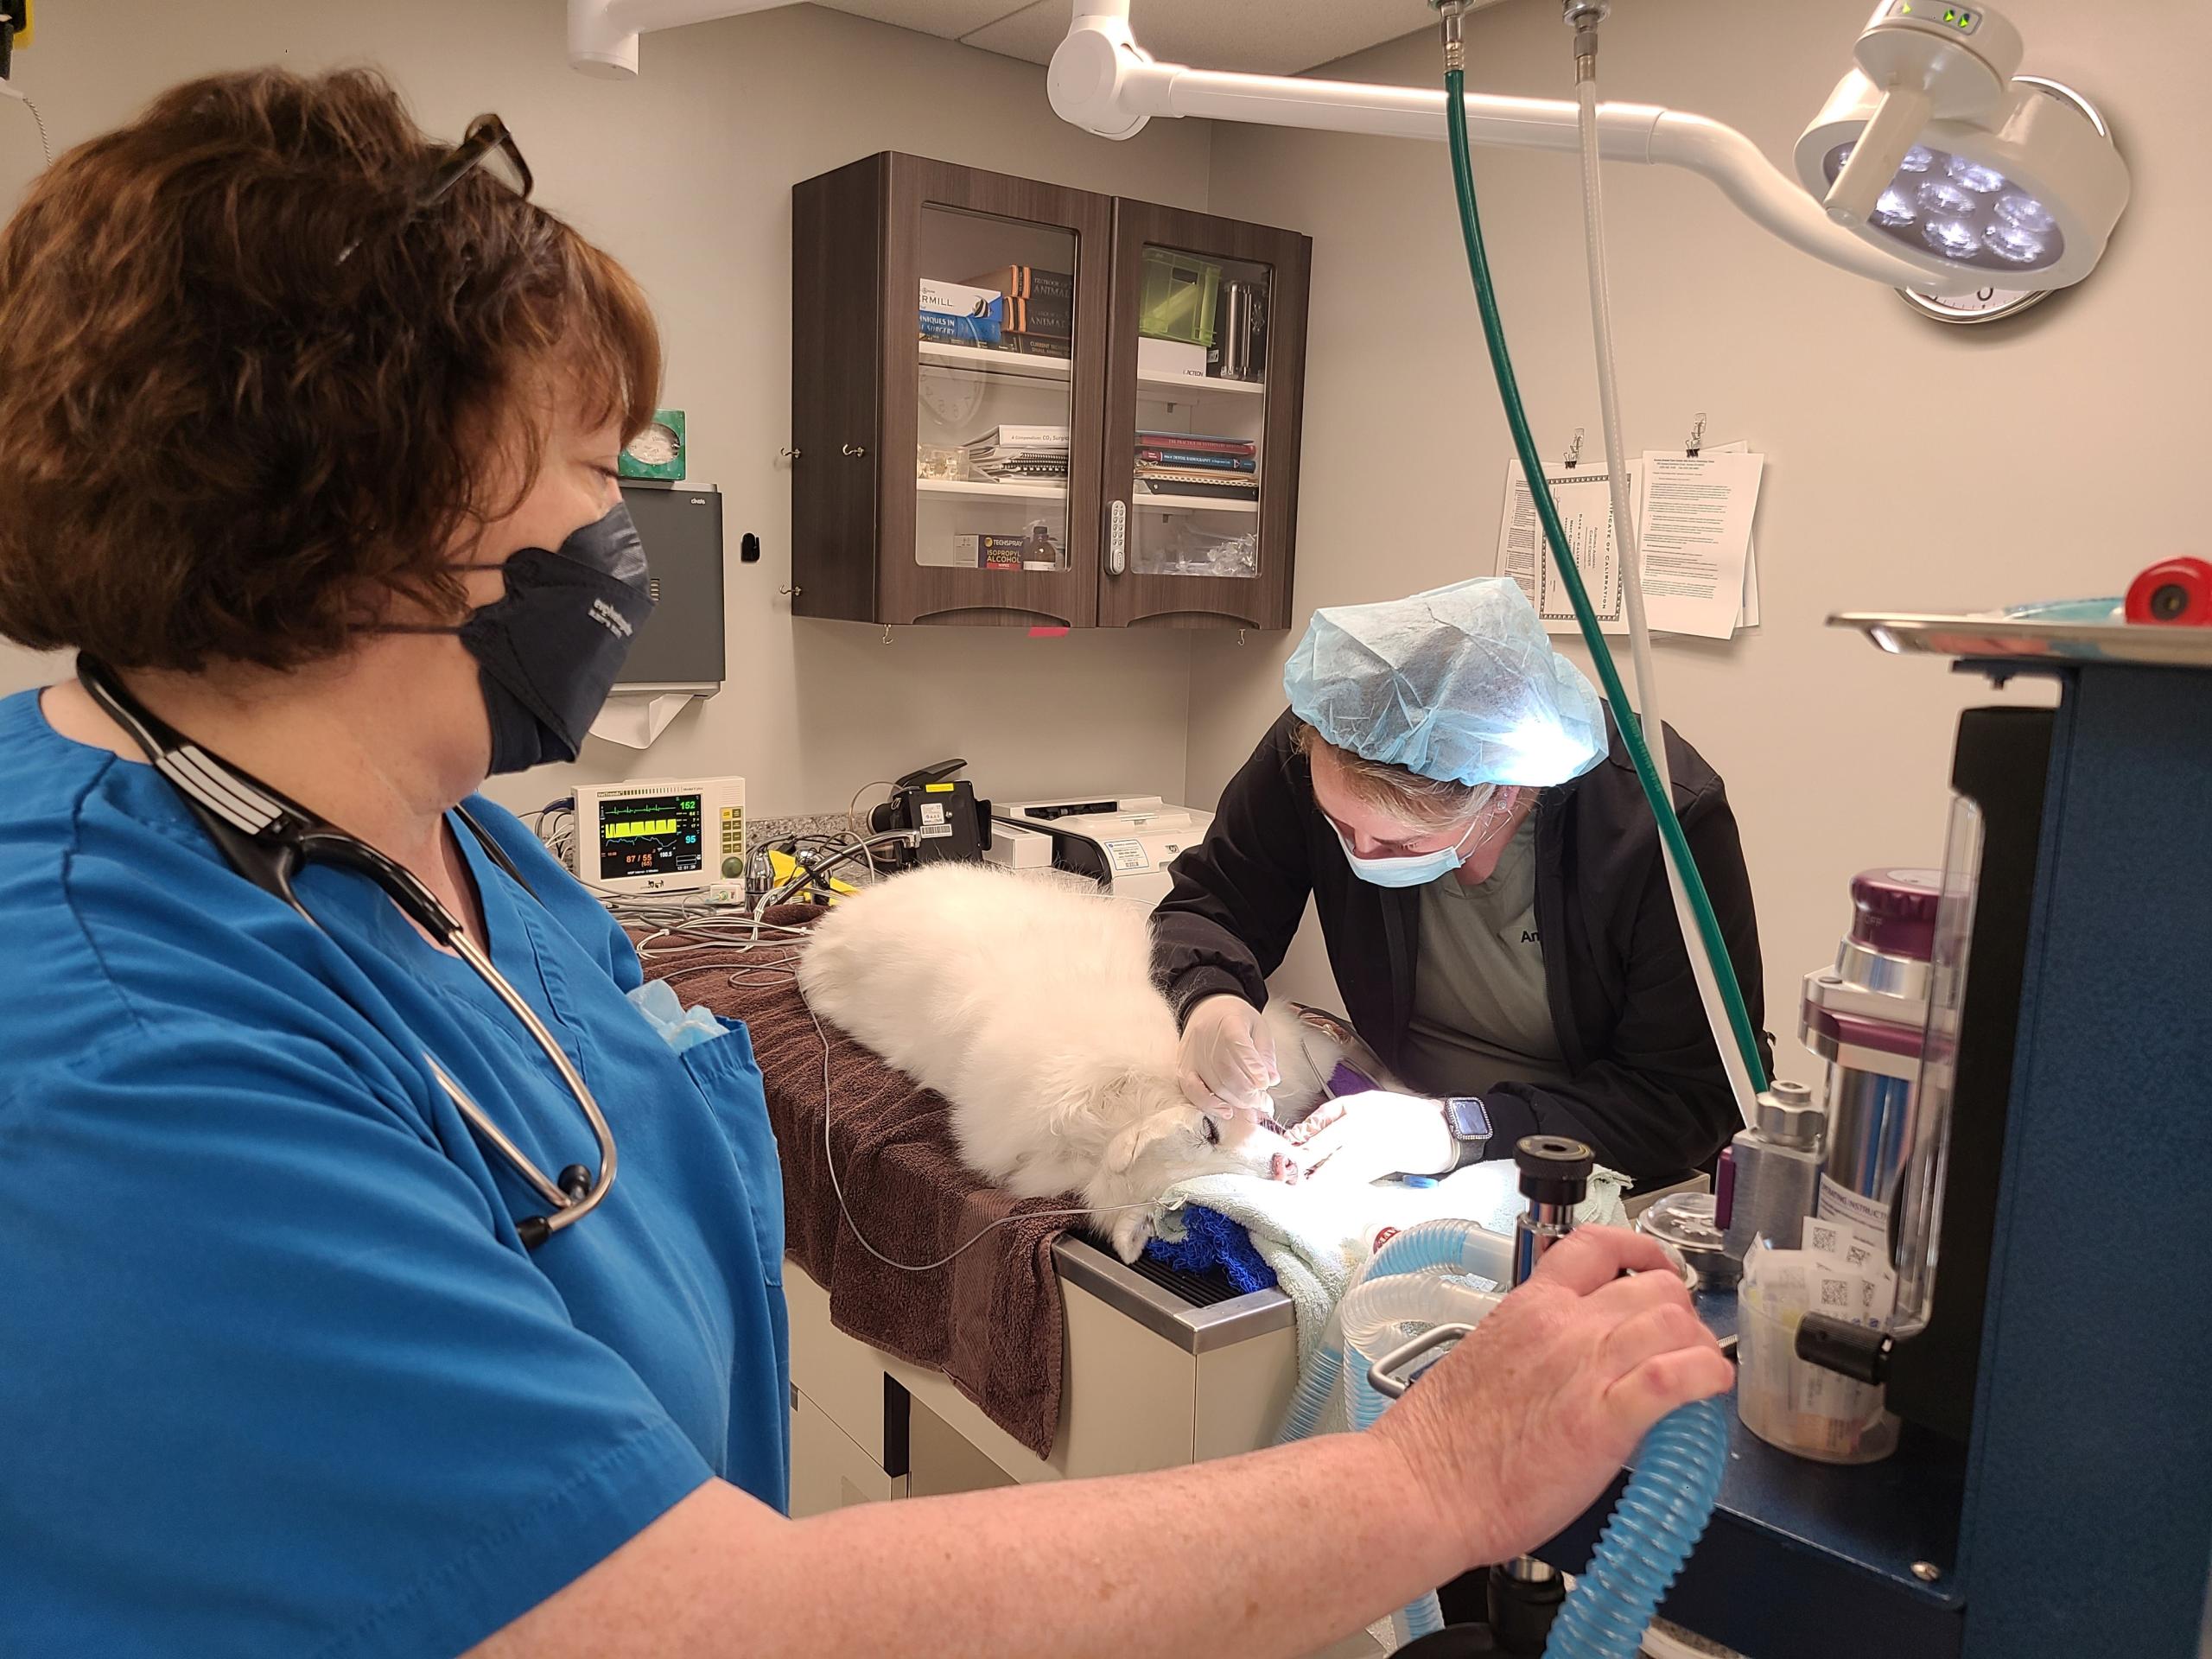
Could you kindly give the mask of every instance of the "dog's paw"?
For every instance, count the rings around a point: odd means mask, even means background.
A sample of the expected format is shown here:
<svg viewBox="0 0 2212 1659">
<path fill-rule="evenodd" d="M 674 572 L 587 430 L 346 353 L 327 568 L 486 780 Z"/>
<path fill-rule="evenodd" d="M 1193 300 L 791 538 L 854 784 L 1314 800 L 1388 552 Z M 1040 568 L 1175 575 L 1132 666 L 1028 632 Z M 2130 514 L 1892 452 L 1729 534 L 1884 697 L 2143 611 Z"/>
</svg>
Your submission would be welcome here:
<svg viewBox="0 0 2212 1659">
<path fill-rule="evenodd" d="M 1111 1239 L 1116 1252 L 1125 1263 L 1133 1263 L 1139 1259 L 1155 1230 L 1156 1211 L 1149 1207 L 1124 1211 L 1115 1219 L 1111 1231 Z"/>
</svg>

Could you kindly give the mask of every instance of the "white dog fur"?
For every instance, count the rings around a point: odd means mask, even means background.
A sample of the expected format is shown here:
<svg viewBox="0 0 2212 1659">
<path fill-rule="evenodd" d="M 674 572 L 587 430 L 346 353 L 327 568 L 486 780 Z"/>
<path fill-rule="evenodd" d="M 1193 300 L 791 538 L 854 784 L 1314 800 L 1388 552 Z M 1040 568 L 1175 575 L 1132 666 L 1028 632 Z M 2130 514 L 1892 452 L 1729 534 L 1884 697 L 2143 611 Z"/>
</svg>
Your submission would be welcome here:
<svg viewBox="0 0 2212 1659">
<path fill-rule="evenodd" d="M 1135 1261 L 1154 1230 L 1161 1193 L 1188 1177 L 1228 1172 L 1267 1175 L 1282 1141 L 1248 1120 L 1213 1118 L 1190 1107 L 1177 1084 L 1177 1022 L 1151 975 L 1149 919 L 1143 911 L 1093 891 L 974 865 L 943 863 L 895 877 L 844 900 L 811 932 L 797 974 L 812 1008 L 887 1061 L 946 1099 L 959 1152 L 971 1169 L 1024 1198 L 1078 1194 L 1124 1260 Z"/>
</svg>

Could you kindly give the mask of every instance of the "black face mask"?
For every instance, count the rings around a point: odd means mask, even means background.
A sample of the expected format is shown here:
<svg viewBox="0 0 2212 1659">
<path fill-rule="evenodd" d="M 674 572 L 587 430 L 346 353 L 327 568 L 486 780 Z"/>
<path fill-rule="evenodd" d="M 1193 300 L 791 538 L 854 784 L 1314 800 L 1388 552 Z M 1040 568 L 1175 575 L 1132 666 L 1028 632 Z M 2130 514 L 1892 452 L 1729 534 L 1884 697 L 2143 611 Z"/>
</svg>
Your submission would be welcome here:
<svg viewBox="0 0 2212 1659">
<path fill-rule="evenodd" d="M 480 681 L 490 722 L 492 774 L 517 772 L 543 763 L 573 761 L 618 676 L 638 628 L 652 609 L 643 546 L 626 505 L 618 505 L 601 518 L 571 533 L 557 550 L 519 549 L 502 566 L 506 596 L 474 611 L 456 631 L 461 642 L 480 664 Z"/>
</svg>

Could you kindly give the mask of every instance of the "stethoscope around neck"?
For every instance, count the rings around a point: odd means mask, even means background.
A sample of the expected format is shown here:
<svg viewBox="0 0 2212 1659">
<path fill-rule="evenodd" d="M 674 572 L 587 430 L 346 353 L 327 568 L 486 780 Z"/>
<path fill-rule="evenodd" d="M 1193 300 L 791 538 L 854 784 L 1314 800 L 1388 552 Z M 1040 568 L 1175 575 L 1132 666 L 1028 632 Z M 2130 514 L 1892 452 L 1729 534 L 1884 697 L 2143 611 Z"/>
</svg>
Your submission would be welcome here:
<svg viewBox="0 0 2212 1659">
<path fill-rule="evenodd" d="M 543 1022 L 438 898 L 411 871 L 185 737 L 146 709 L 107 666 L 80 652 L 77 678 L 96 702 L 143 751 L 151 765 L 180 794 L 235 872 L 321 927 L 293 890 L 298 871 L 316 861 L 355 871 L 366 878 L 438 944 L 462 959 L 524 1025 L 569 1090 L 596 1141 L 601 1166 L 596 1179 L 582 1165 L 572 1165 L 551 1179 L 480 1109 L 431 1054 L 423 1053 L 431 1075 L 477 1136 L 546 1203 L 546 1213 L 518 1220 L 517 1230 L 524 1247 L 533 1249 L 600 1205 L 615 1179 L 618 1155 L 611 1128 L 586 1083 Z M 455 812 L 492 859 L 527 889 L 518 870 L 465 809 Z"/>
</svg>

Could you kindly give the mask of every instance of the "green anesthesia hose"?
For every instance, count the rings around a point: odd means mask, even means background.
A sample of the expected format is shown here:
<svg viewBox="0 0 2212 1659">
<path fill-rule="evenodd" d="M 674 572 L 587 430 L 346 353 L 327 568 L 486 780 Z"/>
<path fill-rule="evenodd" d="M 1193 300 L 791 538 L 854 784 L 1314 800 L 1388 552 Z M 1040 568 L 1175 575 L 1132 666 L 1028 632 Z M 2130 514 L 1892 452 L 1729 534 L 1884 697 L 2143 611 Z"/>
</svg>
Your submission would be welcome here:
<svg viewBox="0 0 2212 1659">
<path fill-rule="evenodd" d="M 1703 946 L 1726 1007 L 1732 1028 L 1754 1087 L 1762 1091 L 1769 1085 L 1753 1027 L 1718 921 L 1673 805 L 1661 785 L 1637 714 L 1629 702 L 1572 554 L 1526 418 L 1505 340 L 1484 245 L 1474 188 L 1465 114 L 1463 71 L 1453 67 L 1446 73 L 1447 130 L 1459 213 L 1486 342 L 1503 410 L 1549 545 L 1597 671 L 1664 842 L 1688 893 Z"/>
</svg>

